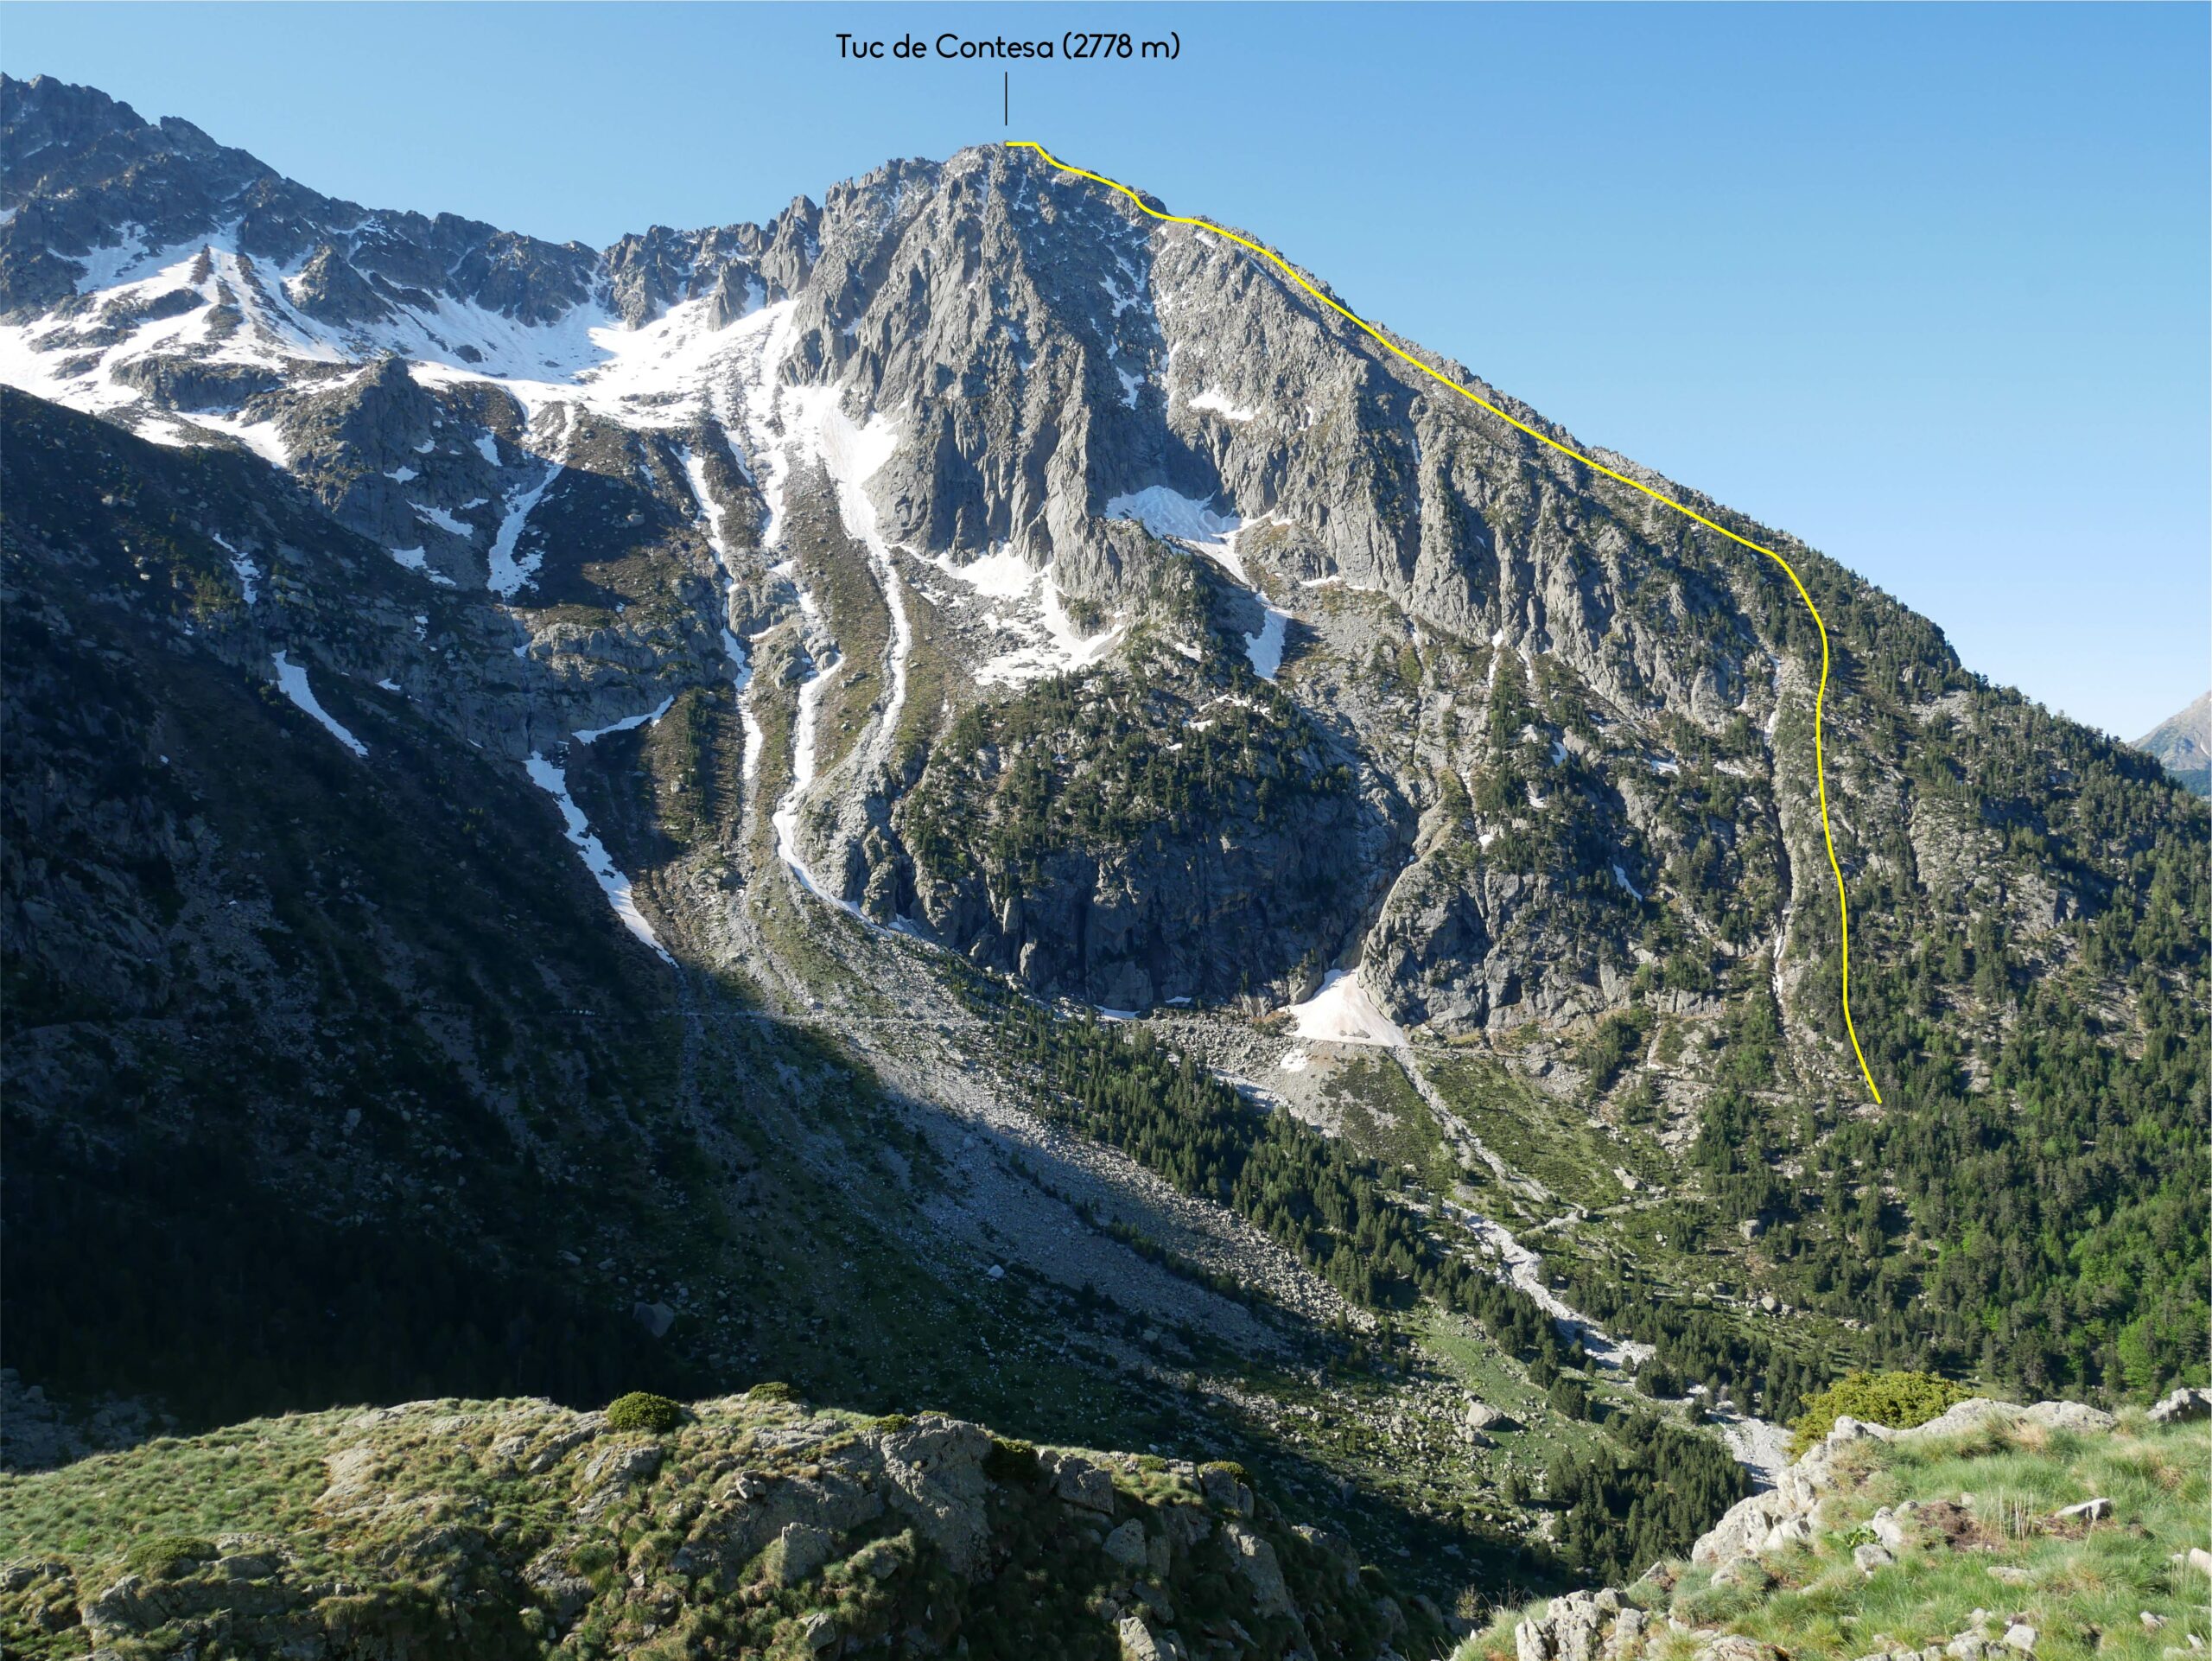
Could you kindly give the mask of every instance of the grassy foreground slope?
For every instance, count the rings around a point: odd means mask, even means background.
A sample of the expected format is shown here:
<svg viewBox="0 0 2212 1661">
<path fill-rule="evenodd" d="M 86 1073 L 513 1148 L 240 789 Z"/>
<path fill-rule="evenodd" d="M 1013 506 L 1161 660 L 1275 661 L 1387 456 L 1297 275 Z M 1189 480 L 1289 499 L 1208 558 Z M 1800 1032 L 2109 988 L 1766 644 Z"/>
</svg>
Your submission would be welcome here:
<svg viewBox="0 0 2212 1661">
<path fill-rule="evenodd" d="M 192 1439 L 168 1438 L 36 1475 L 0 1477 L 0 1646 L 11 1656 L 353 1658 L 596 1656 L 820 1658 L 854 1653 L 1116 1660 L 1124 1658 L 1435 1655 L 1446 1640 L 1437 1613 L 1418 1598 L 1402 1607 L 1336 1536 L 1293 1524 L 1248 1486 L 1239 1467 L 1036 1448 L 942 1416 L 870 1417 L 807 1407 L 779 1384 L 682 1410 L 659 1397 L 626 1397 L 605 1412 L 575 1412 L 540 1400 L 442 1401 L 264 1419 Z"/>
<path fill-rule="evenodd" d="M 2155 1658 L 2200 1652 L 2212 1630 L 2208 1475 L 2212 1469 L 2212 1425 L 2156 1425 L 2133 1411 L 2113 1422 L 2091 1410 L 2053 1403 L 2022 1412 L 1971 1400 L 1918 1432 L 1888 1433 L 1847 1419 L 1790 1469 L 1756 1518 L 1732 1518 L 1700 1542 L 1690 1562 L 1661 1563 L 1632 1586 L 1503 1613 L 1456 1652 L 1455 1661 L 1564 1661 L 1568 1656 L 1683 1661 L 1801 1661 L 1805 1658 L 1881 1658 L 1885 1661 L 2056 1661 L 2089 1656 Z"/>
</svg>

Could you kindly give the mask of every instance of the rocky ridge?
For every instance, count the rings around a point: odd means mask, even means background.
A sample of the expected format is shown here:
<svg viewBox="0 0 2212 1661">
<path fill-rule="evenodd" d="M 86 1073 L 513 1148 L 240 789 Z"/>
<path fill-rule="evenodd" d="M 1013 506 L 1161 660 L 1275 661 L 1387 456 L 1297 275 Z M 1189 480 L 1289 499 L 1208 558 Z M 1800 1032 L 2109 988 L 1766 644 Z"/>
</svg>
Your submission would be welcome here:
<svg viewBox="0 0 2212 1661">
<path fill-rule="evenodd" d="M 1231 1467 L 1028 1446 L 938 1414 L 878 1419 L 813 1409 L 766 1385 L 670 1414 L 660 1429 L 628 1429 L 621 1410 L 579 1414 L 541 1401 L 437 1402 L 288 1417 L 105 1456 L 39 1477 L 1 1477 L 11 1523 L 0 1527 L 0 1630 L 12 1655 L 231 1655 L 353 1658 L 402 1652 L 493 1654 L 1046 1655 L 1116 1661 L 1421 1654 L 1442 1631 L 1433 1608 L 1398 1602 L 1339 1537 L 1289 1523 Z M 84 1543 L 59 1550 L 44 1521 L 73 1505 Z M 220 1501 L 197 1486 L 215 1463 L 231 1473 Z"/>
</svg>

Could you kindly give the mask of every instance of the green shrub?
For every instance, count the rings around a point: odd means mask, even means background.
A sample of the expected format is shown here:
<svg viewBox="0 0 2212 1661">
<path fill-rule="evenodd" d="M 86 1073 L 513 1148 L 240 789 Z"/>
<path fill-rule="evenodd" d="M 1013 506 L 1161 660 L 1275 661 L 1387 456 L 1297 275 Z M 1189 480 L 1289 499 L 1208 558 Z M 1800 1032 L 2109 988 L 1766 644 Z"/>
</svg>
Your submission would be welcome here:
<svg viewBox="0 0 2212 1661">
<path fill-rule="evenodd" d="M 678 1403 L 664 1397 L 644 1391 L 632 1391 L 614 1400 L 606 1410 L 607 1429 L 619 1432 L 639 1431 L 659 1435 L 675 1429 L 683 1418 L 683 1410 Z"/>
<path fill-rule="evenodd" d="M 1838 1418 L 1846 1416 L 1894 1429 L 1909 1429 L 1926 1422 L 1974 1393 L 1968 1386 L 1926 1372 L 1857 1371 L 1807 1397 L 1802 1412 L 1792 1422 L 1794 1452 L 1800 1452 L 1827 1435 Z"/>
<path fill-rule="evenodd" d="M 767 1381 L 754 1385 L 745 1392 L 745 1399 L 763 1403 L 788 1403 L 797 1400 L 797 1391 L 789 1384 L 779 1381 Z"/>
<path fill-rule="evenodd" d="M 1010 1485 L 1027 1485 L 1037 1478 L 1040 1471 L 1038 1448 L 1026 1441 L 995 1438 L 983 1462 L 983 1473 L 992 1480 Z"/>
<path fill-rule="evenodd" d="M 220 1555 L 213 1543 L 200 1537 L 161 1533 L 134 1542 L 126 1553 L 126 1566 L 133 1572 L 157 1581 L 174 1578 L 200 1562 L 212 1561 Z"/>
</svg>

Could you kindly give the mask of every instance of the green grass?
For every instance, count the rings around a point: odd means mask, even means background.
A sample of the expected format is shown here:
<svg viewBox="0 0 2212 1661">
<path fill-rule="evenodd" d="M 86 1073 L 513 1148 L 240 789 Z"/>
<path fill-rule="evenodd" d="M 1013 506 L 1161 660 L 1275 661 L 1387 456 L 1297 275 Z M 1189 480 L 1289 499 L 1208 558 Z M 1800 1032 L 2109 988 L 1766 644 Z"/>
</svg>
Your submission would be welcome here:
<svg viewBox="0 0 2212 1661">
<path fill-rule="evenodd" d="M 1342 1112 L 1344 1137 L 1357 1149 L 1385 1163 L 1409 1169 L 1430 1187 L 1448 1193 L 1460 1173 L 1433 1112 L 1394 1059 L 1362 1056 L 1336 1067 L 1323 1088 L 1323 1097 Z"/>
<path fill-rule="evenodd" d="M 2152 1428 L 2133 1415 L 2111 1433 L 2069 1434 L 2025 1423 L 1988 1425 L 1954 1437 L 1850 1446 L 1836 1457 L 1841 1480 L 1822 1505 L 1815 1541 L 1762 1560 L 1759 1569 L 1719 1587 L 1704 1569 L 1684 1571 L 1672 1600 L 1672 1613 L 1694 1626 L 1742 1633 L 1796 1658 L 1846 1658 L 1948 1643 L 1956 1633 L 1978 1629 L 1993 1642 L 2015 1618 L 2037 1629 L 2038 1661 L 2086 1661 L 2087 1657 L 2157 1658 L 2212 1632 L 2203 1571 L 2173 1558 L 2206 1543 L 2212 1427 Z M 1867 1577 L 1851 1560 L 1876 1510 L 1916 1505 L 1898 1561 Z M 1511 1657 L 1516 1613 L 1501 1617 L 1458 1651 L 1458 1661 Z M 2087 1528 L 2056 1523 L 2054 1511 L 2094 1497 L 2113 1500 L 2113 1518 Z M 1707 1639 L 1673 1639 L 1646 1651 L 1669 1661 L 1688 1655 Z M 2146 1629 L 2145 1611 L 2166 1623 Z M 1648 1584 L 1638 1596 L 1663 1602 Z"/>
<path fill-rule="evenodd" d="M 1579 1103 L 1554 1100 L 1488 1058 L 1423 1054 L 1419 1063 L 1426 1076 L 1452 1109 L 1487 1146 L 1516 1170 L 1538 1181 L 1557 1196 L 1592 1209 L 1617 1205 L 1628 1194 L 1613 1174 L 1618 1166 L 1647 1181 L 1671 1178 L 1671 1162 L 1649 1137 L 1638 1132 L 1619 1133 L 1590 1123 L 1588 1113 Z"/>
<path fill-rule="evenodd" d="M 1257 1605 L 1222 1524 L 1240 1503 L 1217 1472 L 1149 1455 L 1083 1454 L 1110 1478 L 1110 1517 L 1071 1511 L 1041 1480 L 1038 1450 L 951 1428 L 811 1407 L 785 1390 L 699 1402 L 680 1424 L 649 1437 L 537 1401 L 441 1401 L 258 1421 L 198 1438 L 168 1439 L 32 1477 L 0 1477 L 0 1559 L 22 1566 L 0 1584 L 0 1639 L 11 1657 L 84 1654 L 88 1637 L 75 1612 L 135 1572 L 161 1584 L 109 1598 L 100 1651 L 124 1658 L 172 1654 L 315 1652 L 516 1655 L 790 1655 L 808 1620 L 827 1613 L 856 1648 L 927 1624 L 936 1647 L 1007 1660 L 1039 1655 L 1109 1661 L 1120 1647 L 1103 1597 L 1132 1577 L 1100 1551 L 1109 1527 L 1134 1523 L 1155 1546 L 1141 1577 L 1195 1626 L 1239 1622 L 1276 1653 L 1292 1636 L 1289 1619 Z M 1339 1543 L 1295 1530 L 1262 1492 L 1248 1516 L 1279 1562 L 1309 1632 L 1333 1653 L 1373 1653 L 1388 1630 L 1384 1582 Z M 780 1533 L 782 1518 L 810 1519 L 819 1550 Z M 1414 1605 L 1414 1638 L 1429 1651 L 1442 1629 Z M 521 1573 L 533 1561 L 565 1580 L 567 1591 Z M 866 1503 L 895 1470 L 890 1505 Z M 920 1505 L 902 1507 L 896 1492 L 920 1485 Z M 961 1539 L 976 1542 L 969 1567 L 954 1555 Z M 413 1641 L 359 1642 L 366 1632 Z"/>
</svg>

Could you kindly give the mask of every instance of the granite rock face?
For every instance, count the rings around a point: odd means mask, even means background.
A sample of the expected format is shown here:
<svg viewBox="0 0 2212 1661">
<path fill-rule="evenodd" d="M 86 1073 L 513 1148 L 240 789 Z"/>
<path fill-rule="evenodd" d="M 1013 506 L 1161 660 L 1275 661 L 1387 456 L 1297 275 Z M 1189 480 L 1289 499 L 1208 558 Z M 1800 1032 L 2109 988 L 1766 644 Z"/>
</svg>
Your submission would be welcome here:
<svg viewBox="0 0 2212 1661">
<path fill-rule="evenodd" d="M 513 685 L 504 709 L 473 714 L 518 760 L 569 732 L 647 715 L 688 690 L 747 741 L 726 856 L 750 871 L 763 844 L 817 891 L 1056 996 L 1138 1009 L 1171 998 L 1295 998 L 1341 967 L 1399 1024 L 1444 1034 L 1574 1028 L 1659 983 L 1687 1018 L 1713 1019 L 1708 989 L 1761 958 L 1797 1067 L 1841 1085 L 1857 1072 L 1834 1029 L 1822 911 L 1832 903 L 1808 741 L 1821 642 L 1782 567 L 1541 442 L 1554 437 L 1784 556 L 1827 611 L 1836 665 L 1826 735 L 1840 862 L 1912 891 L 1916 928 L 1999 913 L 2022 951 L 2056 964 L 2084 897 L 2025 869 L 1995 875 L 2001 839 L 1936 796 L 1916 796 L 1904 745 L 1954 729 L 1972 689 L 1939 632 L 1798 543 L 1567 435 L 1458 364 L 1406 348 L 1522 425 L 1517 428 L 1401 360 L 1250 251 L 1000 146 L 888 164 L 757 225 L 644 231 L 600 251 L 325 198 L 177 120 L 150 124 L 99 92 L 42 79 L 0 86 L 0 133 L 14 162 L 0 184 L 0 316 L 21 335 L 24 388 L 168 443 L 238 447 L 261 457 L 410 575 L 499 622 L 519 665 L 452 661 L 461 683 Z M 1263 681 L 1317 733 L 1297 762 L 1325 785 L 1264 822 L 1234 789 L 1197 800 L 1170 786 L 1176 736 L 1147 734 L 1139 799 L 1053 832 L 1033 867 L 995 869 L 916 830 L 932 800 L 968 794 L 974 754 L 948 741 L 976 709 L 1020 709 L 1065 675 L 1096 668 L 1156 684 L 1197 710 Z M 1035 786 L 1072 801 L 1133 753 L 1111 734 L 1055 751 Z"/>
</svg>

